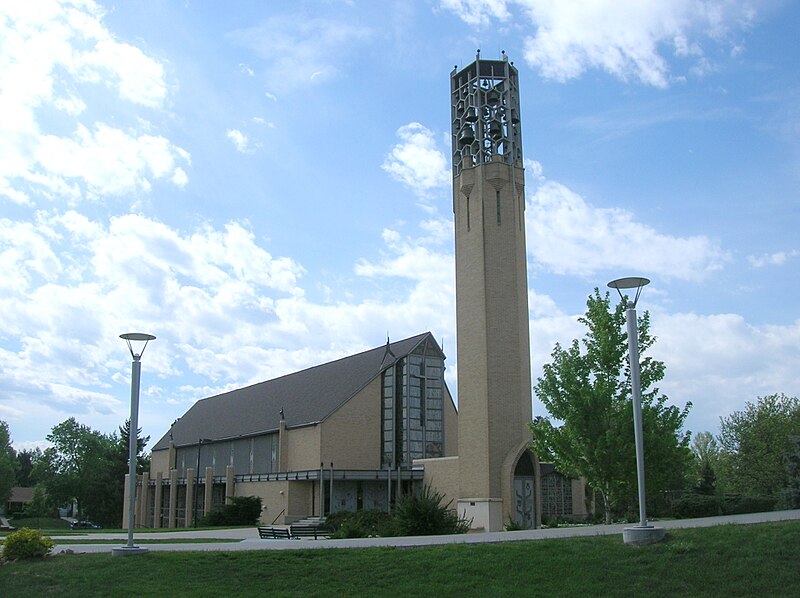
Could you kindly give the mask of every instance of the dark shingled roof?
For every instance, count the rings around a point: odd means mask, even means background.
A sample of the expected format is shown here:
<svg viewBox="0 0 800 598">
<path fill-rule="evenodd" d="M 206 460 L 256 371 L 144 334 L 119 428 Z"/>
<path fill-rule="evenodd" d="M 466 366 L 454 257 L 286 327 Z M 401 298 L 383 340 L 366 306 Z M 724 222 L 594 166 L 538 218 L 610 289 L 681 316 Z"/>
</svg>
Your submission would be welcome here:
<svg viewBox="0 0 800 598">
<path fill-rule="evenodd" d="M 280 412 L 284 409 L 287 428 L 322 422 L 351 398 L 397 359 L 407 356 L 426 339 L 430 339 L 440 352 L 441 350 L 430 332 L 422 334 L 304 370 L 250 386 L 200 400 L 191 407 L 154 446 L 152 450 L 168 449 L 171 432 L 175 446 L 197 444 L 200 437 L 220 440 L 275 431 L 279 428 Z"/>
</svg>

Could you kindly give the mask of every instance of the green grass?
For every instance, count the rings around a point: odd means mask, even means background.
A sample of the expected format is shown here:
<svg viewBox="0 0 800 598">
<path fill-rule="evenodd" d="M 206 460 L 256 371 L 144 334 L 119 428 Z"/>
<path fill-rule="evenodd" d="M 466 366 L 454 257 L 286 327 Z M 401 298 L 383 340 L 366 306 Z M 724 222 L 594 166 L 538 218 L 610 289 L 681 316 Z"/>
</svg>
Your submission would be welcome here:
<svg viewBox="0 0 800 598">
<path fill-rule="evenodd" d="M 783 523 L 679 530 L 669 533 L 664 543 L 639 548 L 623 545 L 621 535 L 492 544 L 439 546 L 419 548 L 391 548 L 233 552 L 151 552 L 137 557 L 119 558 L 109 554 L 63 555 L 32 562 L 19 562 L 0 565 L 0 596 L 175 596 L 357 596 L 671 596 L 796 596 L 800 587 L 800 520 Z"/>
<path fill-rule="evenodd" d="M 12 519 L 8 522 L 17 529 L 24 527 L 31 529 L 46 530 L 56 532 L 70 529 L 70 523 L 63 519 L 57 518 L 39 517 L 41 518 L 26 518 Z"/>
</svg>

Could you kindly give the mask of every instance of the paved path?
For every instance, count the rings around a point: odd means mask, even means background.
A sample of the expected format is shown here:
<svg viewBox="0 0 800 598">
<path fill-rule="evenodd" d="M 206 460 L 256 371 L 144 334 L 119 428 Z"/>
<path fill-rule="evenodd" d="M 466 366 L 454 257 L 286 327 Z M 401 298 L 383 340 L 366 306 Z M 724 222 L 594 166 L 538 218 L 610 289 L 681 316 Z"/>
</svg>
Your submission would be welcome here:
<svg viewBox="0 0 800 598">
<path fill-rule="evenodd" d="M 134 536 L 135 544 L 153 551 L 219 551 L 357 548 L 387 546 L 406 547 L 451 544 L 470 544 L 549 539 L 571 537 L 622 534 L 622 530 L 631 524 L 613 524 L 501 532 L 493 532 L 451 535 L 380 538 L 364 538 L 333 540 L 300 539 L 296 540 L 260 540 L 256 528 L 250 528 L 150 533 L 137 531 Z M 704 527 L 729 524 L 749 524 L 800 519 L 800 510 L 761 513 L 692 519 L 673 520 L 652 522 L 652 524 L 669 529 Z M 57 543 L 53 553 L 69 550 L 76 553 L 110 553 L 113 547 L 126 545 L 127 533 L 95 534 L 84 536 L 93 539 L 109 539 L 120 540 L 119 544 L 68 544 L 75 536 L 52 536 Z M 154 539 L 162 540 L 171 539 L 204 539 L 237 540 L 239 542 L 171 543 L 148 543 Z"/>
</svg>

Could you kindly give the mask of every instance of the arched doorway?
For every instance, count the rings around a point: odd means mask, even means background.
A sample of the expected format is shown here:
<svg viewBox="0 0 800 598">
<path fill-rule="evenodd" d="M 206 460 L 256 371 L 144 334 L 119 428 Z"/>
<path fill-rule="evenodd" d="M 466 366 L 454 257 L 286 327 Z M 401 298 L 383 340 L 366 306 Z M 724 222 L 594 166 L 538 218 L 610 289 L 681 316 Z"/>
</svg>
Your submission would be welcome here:
<svg viewBox="0 0 800 598">
<path fill-rule="evenodd" d="M 513 519 L 515 524 L 524 529 L 530 529 L 535 527 L 536 516 L 535 493 L 535 469 L 533 457 L 530 452 L 526 450 L 520 456 L 515 467 L 513 479 L 514 501 Z"/>
</svg>

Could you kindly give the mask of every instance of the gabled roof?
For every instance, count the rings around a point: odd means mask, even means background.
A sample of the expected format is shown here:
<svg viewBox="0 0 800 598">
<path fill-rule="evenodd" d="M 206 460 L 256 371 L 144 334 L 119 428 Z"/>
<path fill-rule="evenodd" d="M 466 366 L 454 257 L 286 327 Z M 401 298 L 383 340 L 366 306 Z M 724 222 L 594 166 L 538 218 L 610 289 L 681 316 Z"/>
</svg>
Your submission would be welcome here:
<svg viewBox="0 0 800 598">
<path fill-rule="evenodd" d="M 200 438 L 220 440 L 259 434 L 278 430 L 283 409 L 287 427 L 303 426 L 323 421 L 351 398 L 397 359 L 407 356 L 426 340 L 430 340 L 441 354 L 441 349 L 429 331 L 397 342 L 391 343 L 360 353 L 250 386 L 200 400 L 191 407 L 154 446 L 152 450 L 168 449 L 171 434 L 175 446 L 197 444 Z"/>
<path fill-rule="evenodd" d="M 34 492 L 34 487 L 20 487 L 16 486 L 12 487 L 10 496 L 7 502 L 18 503 L 28 503 L 32 501 Z"/>
</svg>

